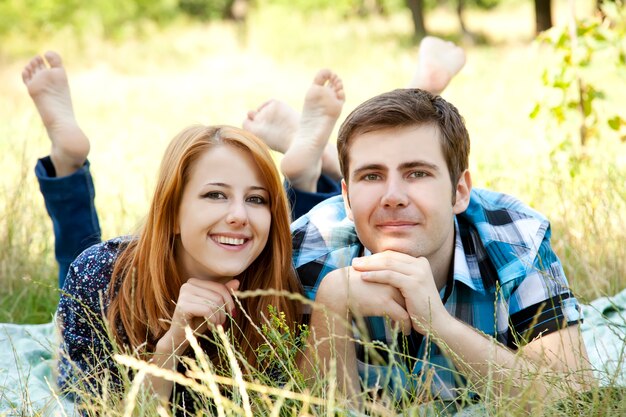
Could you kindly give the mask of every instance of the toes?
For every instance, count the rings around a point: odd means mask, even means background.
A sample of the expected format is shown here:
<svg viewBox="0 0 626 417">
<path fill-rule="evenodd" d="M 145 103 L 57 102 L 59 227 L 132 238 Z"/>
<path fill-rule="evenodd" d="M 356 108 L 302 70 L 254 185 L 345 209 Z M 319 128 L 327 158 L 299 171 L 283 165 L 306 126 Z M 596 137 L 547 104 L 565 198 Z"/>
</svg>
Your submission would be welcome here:
<svg viewBox="0 0 626 417">
<path fill-rule="evenodd" d="M 22 72 L 22 79 L 24 83 L 28 83 L 29 82 L 31 78 L 31 74 L 27 66 Z"/>
<path fill-rule="evenodd" d="M 261 112 L 261 111 L 269 106 L 275 101 L 272 99 L 265 101 L 256 111 L 257 114 Z"/>
<path fill-rule="evenodd" d="M 37 56 L 33 61 L 34 61 L 34 69 L 37 71 L 44 70 L 46 69 L 46 65 L 42 57 L 41 56 Z"/>
<path fill-rule="evenodd" d="M 333 73 L 328 69 L 321 69 L 316 75 L 313 81 L 313 83 L 317 85 L 322 86 L 329 80 L 330 80 Z"/>
<path fill-rule="evenodd" d="M 62 67 L 62 61 L 61 56 L 57 53 L 53 51 L 47 51 L 44 55 L 47 61 L 52 68 Z"/>
<path fill-rule="evenodd" d="M 339 100 L 344 101 L 345 99 L 345 93 L 343 87 L 343 85 L 341 81 L 340 80 L 338 84 L 335 88 L 335 92 L 336 96 Z"/>
<path fill-rule="evenodd" d="M 45 69 L 45 65 L 42 58 L 40 56 L 36 56 L 27 64 L 22 72 L 22 78 L 24 82 L 30 81 L 35 73 L 41 69 Z"/>
<path fill-rule="evenodd" d="M 338 99 L 343 100 L 345 99 L 345 95 L 344 90 L 342 79 L 336 74 L 335 73 L 331 73 L 331 77 L 329 81 L 329 85 L 334 91 Z"/>
</svg>

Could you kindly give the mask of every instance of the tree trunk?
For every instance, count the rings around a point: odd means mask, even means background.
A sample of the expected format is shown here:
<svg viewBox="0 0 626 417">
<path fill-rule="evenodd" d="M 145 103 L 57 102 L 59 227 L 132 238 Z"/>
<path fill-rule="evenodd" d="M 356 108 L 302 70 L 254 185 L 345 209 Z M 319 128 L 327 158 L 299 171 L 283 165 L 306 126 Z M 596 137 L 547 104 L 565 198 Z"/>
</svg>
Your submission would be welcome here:
<svg viewBox="0 0 626 417">
<path fill-rule="evenodd" d="M 421 39 L 427 35 L 424 20 L 424 0 L 406 0 L 406 5 L 410 8 L 415 32 L 415 39 Z"/>
<path fill-rule="evenodd" d="M 223 14 L 226 19 L 230 19 L 239 22 L 244 22 L 246 19 L 248 14 L 250 3 L 249 5 L 249 0 L 229 0 L 224 9 Z"/>
<path fill-rule="evenodd" d="M 551 0 L 535 0 L 536 29 L 536 34 L 537 34 L 551 28 L 552 26 Z"/>
<path fill-rule="evenodd" d="M 461 29 L 462 34 L 463 42 L 468 44 L 472 44 L 472 45 L 477 43 L 477 37 L 475 34 L 468 30 L 463 17 L 463 13 L 465 8 L 465 0 L 457 0 L 457 5 L 456 9 Z"/>
</svg>

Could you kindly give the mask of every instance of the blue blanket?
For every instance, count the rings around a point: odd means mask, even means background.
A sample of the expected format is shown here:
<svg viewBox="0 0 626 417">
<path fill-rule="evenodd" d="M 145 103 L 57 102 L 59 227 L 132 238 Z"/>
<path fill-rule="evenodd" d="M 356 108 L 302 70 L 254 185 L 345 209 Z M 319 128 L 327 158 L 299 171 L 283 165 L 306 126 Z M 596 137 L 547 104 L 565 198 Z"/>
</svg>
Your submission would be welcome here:
<svg viewBox="0 0 626 417">
<path fill-rule="evenodd" d="M 73 416 L 75 412 L 72 402 L 55 394 L 54 388 L 58 337 L 53 323 L 38 325 L 0 324 L 0 415 L 31 415 L 38 414 L 44 416 L 62 415 Z M 585 320 L 581 328 L 583 337 L 592 367 L 601 386 L 626 386 L 626 289 L 615 296 L 600 298 L 583 307 Z"/>
<path fill-rule="evenodd" d="M 599 381 L 601 386 L 626 386 L 626 289 L 612 297 L 605 297 L 594 300 L 588 305 L 583 305 L 584 321 L 581 327 L 583 337 L 589 358 L 595 374 Z"/>
<path fill-rule="evenodd" d="M 61 415 L 74 416 L 74 404 L 67 399 L 61 398 L 54 393 L 56 364 L 55 357 L 57 353 L 58 337 L 54 323 L 38 325 L 0 324 L 0 415 L 39 415 L 46 416 Z M 62 410 L 66 413 L 56 413 Z"/>
</svg>

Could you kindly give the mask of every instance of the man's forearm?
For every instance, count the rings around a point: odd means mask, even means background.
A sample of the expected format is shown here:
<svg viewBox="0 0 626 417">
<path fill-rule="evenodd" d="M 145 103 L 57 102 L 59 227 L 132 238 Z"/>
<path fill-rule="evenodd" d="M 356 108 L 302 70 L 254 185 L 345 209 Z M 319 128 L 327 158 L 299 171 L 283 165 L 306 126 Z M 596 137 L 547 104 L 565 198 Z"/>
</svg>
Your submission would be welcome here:
<svg viewBox="0 0 626 417">
<path fill-rule="evenodd" d="M 343 280 L 334 280 L 332 276 L 327 276 L 318 289 L 316 301 L 311 317 L 310 325 L 311 331 L 306 352 L 300 361 L 300 366 L 306 378 L 325 377 L 334 365 L 335 367 L 340 389 L 349 396 L 359 394 L 360 388 L 356 363 L 356 358 L 347 299 L 347 286 Z"/>
<path fill-rule="evenodd" d="M 433 330 L 435 337 L 439 339 L 438 344 L 442 349 L 446 350 L 459 370 L 473 383 L 482 389 L 492 389 L 491 394 L 502 395 L 516 395 L 529 390 L 533 391 L 534 397 L 542 401 L 560 398 L 564 393 L 563 386 L 576 389 L 587 388 L 592 384 L 587 378 L 588 374 L 577 372 L 574 368 L 580 368 L 572 364 L 556 364 L 543 355 L 526 355 L 522 348 L 517 354 L 493 339 L 457 319 L 449 317 L 437 325 Z M 560 379 L 565 384 L 555 384 L 550 381 L 551 375 Z M 559 332 L 549 336 L 555 340 L 564 335 Z M 586 357 L 583 346 L 580 355 Z M 489 387 L 486 387 L 486 381 L 489 381 Z"/>
</svg>

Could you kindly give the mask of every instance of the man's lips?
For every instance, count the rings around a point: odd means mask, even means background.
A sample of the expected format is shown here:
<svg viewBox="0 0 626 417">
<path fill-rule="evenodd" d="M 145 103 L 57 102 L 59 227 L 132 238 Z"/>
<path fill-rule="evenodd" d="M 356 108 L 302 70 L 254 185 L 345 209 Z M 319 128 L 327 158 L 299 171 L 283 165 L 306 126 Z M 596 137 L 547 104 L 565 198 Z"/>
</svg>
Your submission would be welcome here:
<svg viewBox="0 0 626 417">
<path fill-rule="evenodd" d="M 414 221 L 395 220 L 393 221 L 388 221 L 380 222 L 376 223 L 376 227 L 383 228 L 399 228 L 412 227 L 418 225 L 418 223 Z"/>
</svg>

